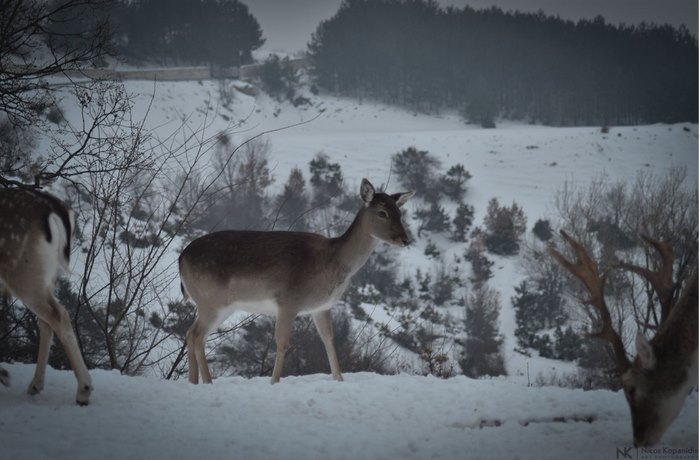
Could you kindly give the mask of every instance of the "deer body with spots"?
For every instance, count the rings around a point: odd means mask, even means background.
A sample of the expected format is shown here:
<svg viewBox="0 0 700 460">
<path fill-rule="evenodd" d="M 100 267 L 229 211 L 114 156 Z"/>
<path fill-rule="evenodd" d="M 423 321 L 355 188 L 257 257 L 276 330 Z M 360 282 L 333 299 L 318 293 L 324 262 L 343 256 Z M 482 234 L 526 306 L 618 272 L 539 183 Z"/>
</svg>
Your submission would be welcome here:
<svg viewBox="0 0 700 460">
<path fill-rule="evenodd" d="M 54 333 L 59 337 L 78 381 L 76 402 L 81 405 L 87 405 L 92 388 L 91 379 L 79 349 L 68 313 L 54 295 L 55 282 L 61 269 L 68 271 L 71 241 L 75 224 L 73 212 L 55 197 L 40 191 L 16 188 L 0 190 L 0 281 L 7 291 L 22 301 L 38 318 L 40 337 L 39 349 L 35 374 L 28 388 L 28 394 L 37 394 L 43 390 L 45 372 Z M 0 381 L 9 385 L 9 375 L 4 369 L 0 369 Z"/>
<path fill-rule="evenodd" d="M 360 194 L 364 204 L 345 233 L 334 239 L 311 233 L 291 232 L 222 231 L 206 235 L 191 242 L 183 251 L 178 261 L 184 296 L 192 299 L 197 305 L 197 318 L 186 334 L 190 382 L 198 384 L 200 372 L 203 383 L 211 383 L 211 376 L 206 359 L 204 346 L 207 336 L 235 311 L 276 315 L 275 334 L 277 350 L 271 383 L 279 382 L 284 358 L 289 342 L 294 319 L 300 314 L 311 314 L 326 349 L 333 379 L 343 380 L 334 345 L 330 309 L 341 297 L 352 277 L 365 263 L 379 241 L 399 246 L 408 245 L 408 237 L 401 221 L 400 207 L 412 196 L 413 192 L 390 195 L 376 191 L 368 180 L 362 180 Z"/>
</svg>

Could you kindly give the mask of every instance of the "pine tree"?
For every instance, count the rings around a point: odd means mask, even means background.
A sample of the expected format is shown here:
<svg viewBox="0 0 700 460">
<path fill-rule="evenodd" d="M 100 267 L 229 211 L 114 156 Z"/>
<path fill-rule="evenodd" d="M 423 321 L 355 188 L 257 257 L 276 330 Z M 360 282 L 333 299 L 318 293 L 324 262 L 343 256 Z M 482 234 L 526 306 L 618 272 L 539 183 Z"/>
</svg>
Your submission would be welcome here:
<svg viewBox="0 0 700 460">
<path fill-rule="evenodd" d="M 475 210 L 473 206 L 466 204 L 460 204 L 457 209 L 455 216 L 452 222 L 453 226 L 452 237 L 453 241 L 465 241 L 469 230 L 473 222 Z"/>
<path fill-rule="evenodd" d="M 466 182 L 473 176 L 466 170 L 462 164 L 457 164 L 452 166 L 451 166 L 441 180 L 442 193 L 449 198 L 458 203 L 461 203 L 466 192 Z"/>
<path fill-rule="evenodd" d="M 576 360 L 582 355 L 583 349 L 583 340 L 580 335 L 569 325 L 563 332 L 559 325 L 555 331 L 555 342 L 554 346 L 556 351 L 556 358 L 561 360 L 572 361 Z"/>
<path fill-rule="evenodd" d="M 542 329 L 541 318 L 536 314 L 538 307 L 539 296 L 535 293 L 531 292 L 526 281 L 522 281 L 520 285 L 515 288 L 515 296 L 511 298 L 511 302 L 515 310 L 516 320 L 516 326 L 515 335 L 518 341 L 519 346 L 523 348 L 529 348 L 533 346 L 537 332 Z"/>
<path fill-rule="evenodd" d="M 444 208 L 436 202 L 432 202 L 429 208 L 423 208 L 416 210 L 414 215 L 420 222 L 418 230 L 418 237 L 424 231 L 439 233 L 448 231 L 450 227 L 450 220 Z"/>
<path fill-rule="evenodd" d="M 343 195 L 343 177 L 340 164 L 330 162 L 330 158 L 325 153 L 318 153 L 309 164 L 309 168 L 311 175 L 310 184 L 311 182 L 313 193 L 313 206 L 326 207 L 330 204 L 330 199 Z"/>
<path fill-rule="evenodd" d="M 279 218 L 278 217 L 279 226 L 284 230 L 294 230 L 299 231 L 308 229 L 307 220 L 305 214 L 309 209 L 309 201 L 305 189 L 305 181 L 302 171 L 297 168 L 293 168 L 290 173 L 288 180 L 284 187 L 283 193 L 276 198 L 276 206 Z"/>
<path fill-rule="evenodd" d="M 460 364 L 465 375 L 475 378 L 485 375 L 494 376 L 506 374 L 503 355 L 501 348 L 503 340 L 498 331 L 498 319 L 500 312 L 500 300 L 496 291 L 484 285 L 477 285 L 468 300 L 466 307 L 465 329 L 467 334 L 467 338 L 464 343 L 464 349 Z"/>
<path fill-rule="evenodd" d="M 483 239 L 483 233 L 479 227 L 476 227 L 472 233 L 472 238 L 464 255 L 466 260 L 470 261 L 472 268 L 472 277 L 469 279 L 475 284 L 479 284 L 484 283 L 493 276 L 492 271 L 493 261 L 489 260 L 485 255 L 486 249 Z"/>
</svg>

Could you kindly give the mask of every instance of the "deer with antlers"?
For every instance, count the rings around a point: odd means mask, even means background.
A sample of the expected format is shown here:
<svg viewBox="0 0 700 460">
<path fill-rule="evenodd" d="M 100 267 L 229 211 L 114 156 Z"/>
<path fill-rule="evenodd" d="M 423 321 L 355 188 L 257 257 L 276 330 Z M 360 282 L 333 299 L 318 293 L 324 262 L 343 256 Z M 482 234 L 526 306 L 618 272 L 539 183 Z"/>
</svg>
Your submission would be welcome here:
<svg viewBox="0 0 700 460">
<path fill-rule="evenodd" d="M 28 393 L 33 395 L 43 391 L 46 366 L 54 333 L 58 336 L 65 350 L 78 382 L 76 401 L 79 405 L 88 405 L 92 388 L 91 379 L 79 349 L 68 312 L 55 297 L 54 290 L 56 279 L 61 268 L 68 270 L 71 241 L 75 224 L 73 212 L 52 195 L 36 190 L 20 188 L 0 189 L 0 279 L 5 289 L 22 301 L 38 318 L 40 337 L 38 357 L 34 376 L 28 388 Z M 0 382 L 9 386 L 9 375 L 6 370 L 0 368 Z"/>
<path fill-rule="evenodd" d="M 212 381 L 205 355 L 205 342 L 207 335 L 236 310 L 275 315 L 276 357 L 272 374 L 272 383 L 279 382 L 294 320 L 298 314 L 311 314 L 326 350 L 332 374 L 335 380 L 343 381 L 334 345 L 330 308 L 340 299 L 351 278 L 365 263 L 379 240 L 398 246 L 406 246 L 409 241 L 401 220 L 400 207 L 412 196 L 413 192 L 389 194 L 376 191 L 368 180 L 363 179 L 360 192 L 364 205 L 344 234 L 334 239 L 311 233 L 276 231 L 259 232 L 230 230 L 212 233 L 192 241 L 182 252 L 179 263 L 183 294 L 193 299 L 197 307 L 197 318 L 186 334 L 186 340 L 190 382 L 198 384 L 200 371 L 204 384 Z"/>
<path fill-rule="evenodd" d="M 617 367 L 622 376 L 624 392 L 631 411 L 634 441 L 636 447 L 650 446 L 658 442 L 679 413 L 688 394 L 698 381 L 698 272 L 697 265 L 685 282 L 685 289 L 674 302 L 674 292 L 677 286 L 673 279 L 673 249 L 668 242 L 659 241 L 643 236 L 643 240 L 652 246 L 662 259 L 656 271 L 628 263 L 620 263 L 599 273 L 595 263 L 582 244 L 562 230 L 561 235 L 574 251 L 577 260 L 572 262 L 550 246 L 549 252 L 563 267 L 581 281 L 590 295 L 586 302 L 598 312 L 602 329 L 595 335 L 611 343 Z M 655 292 L 661 307 L 661 320 L 655 336 L 649 341 L 640 330 L 636 337 L 636 357 L 632 362 L 627 356 L 623 342 L 613 326 L 611 315 L 605 300 L 604 287 L 610 268 L 619 268 L 630 271 L 646 279 Z"/>
</svg>

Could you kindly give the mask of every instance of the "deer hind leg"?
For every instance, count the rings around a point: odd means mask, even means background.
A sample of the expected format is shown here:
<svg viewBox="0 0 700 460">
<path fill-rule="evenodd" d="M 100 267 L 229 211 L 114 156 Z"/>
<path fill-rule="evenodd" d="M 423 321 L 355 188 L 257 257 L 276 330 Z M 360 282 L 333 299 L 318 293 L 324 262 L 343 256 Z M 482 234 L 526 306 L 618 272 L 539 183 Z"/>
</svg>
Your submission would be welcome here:
<svg viewBox="0 0 700 460">
<path fill-rule="evenodd" d="M 92 391 L 92 381 L 78 346 L 77 339 L 73 330 L 68 313 L 63 305 L 62 305 L 50 294 L 47 302 L 49 307 L 50 313 L 46 316 L 36 313 L 41 319 L 47 322 L 59 339 L 65 351 L 71 366 L 78 382 L 78 387 L 76 395 L 76 403 L 80 405 L 87 405 Z"/>
<path fill-rule="evenodd" d="M 207 337 L 214 330 L 228 317 L 228 314 L 213 315 L 202 315 L 201 308 L 197 318 L 187 333 L 187 343 L 189 366 L 189 381 L 194 384 L 198 384 L 199 374 L 201 374 L 202 383 L 212 384 L 212 379 L 206 356 L 205 346 Z M 210 310 L 215 311 L 215 309 Z"/>
<path fill-rule="evenodd" d="M 331 313 L 330 310 L 323 310 L 317 312 L 312 315 L 316 328 L 323 342 L 327 355 L 332 375 L 335 381 L 344 381 L 341 373 L 334 342 L 334 338 Z"/>
<path fill-rule="evenodd" d="M 39 394 L 44 389 L 45 372 L 48 361 L 51 346 L 53 339 L 53 331 L 48 323 L 42 319 L 38 317 L 39 333 L 40 338 L 38 356 L 34 376 L 27 390 L 28 394 L 33 395 Z"/>
<path fill-rule="evenodd" d="M 290 338 L 294 321 L 296 314 L 287 312 L 280 309 L 278 313 L 275 325 L 276 355 L 275 362 L 272 374 L 271 383 L 274 384 L 279 382 L 283 368 L 284 360 L 286 352 L 289 348 Z"/>
<path fill-rule="evenodd" d="M 195 345 L 197 334 L 198 320 L 194 320 L 196 321 L 191 325 L 186 334 L 186 342 L 188 362 L 188 366 L 189 382 L 193 384 L 198 384 L 199 380 L 199 370 L 196 353 L 195 352 Z"/>
<path fill-rule="evenodd" d="M 189 382 L 198 385 L 201 372 L 202 383 L 212 383 L 211 376 L 206 358 L 205 345 L 207 337 L 209 334 L 209 328 L 206 321 L 199 315 L 187 332 L 186 339 L 189 373 Z"/>
</svg>

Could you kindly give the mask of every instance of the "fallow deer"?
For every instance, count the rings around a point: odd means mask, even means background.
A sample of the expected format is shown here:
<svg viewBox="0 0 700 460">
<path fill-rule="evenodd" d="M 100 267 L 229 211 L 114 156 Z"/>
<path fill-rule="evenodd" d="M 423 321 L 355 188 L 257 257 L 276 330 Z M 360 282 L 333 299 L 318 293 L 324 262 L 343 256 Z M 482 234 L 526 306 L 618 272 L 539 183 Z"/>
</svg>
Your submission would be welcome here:
<svg viewBox="0 0 700 460">
<path fill-rule="evenodd" d="M 618 370 L 622 376 L 622 384 L 631 412 L 634 442 L 635 447 L 646 447 L 657 443 L 680 412 L 687 395 L 698 382 L 698 270 L 696 266 L 685 282 L 685 289 L 674 303 L 674 292 L 676 284 L 673 279 L 673 250 L 670 244 L 643 236 L 644 241 L 654 247 L 661 257 L 659 268 L 654 271 L 628 263 L 619 263 L 612 267 L 628 270 L 647 279 L 656 294 L 661 307 L 661 321 L 654 337 L 649 341 L 640 330 L 636 337 L 636 357 L 632 362 L 627 356 L 623 342 L 612 324 L 611 316 L 605 300 L 604 289 L 609 269 L 604 270 L 601 276 L 583 245 L 561 230 L 561 235 L 573 249 L 577 259 L 573 263 L 551 247 L 550 254 L 568 271 L 583 282 L 590 296 L 587 303 L 594 307 L 598 313 L 603 329 L 596 335 L 610 342 L 612 346 Z"/>
<path fill-rule="evenodd" d="M 61 268 L 68 271 L 71 241 L 75 224 L 73 212 L 55 197 L 40 191 L 20 188 L 0 189 L 0 281 L 8 291 L 22 301 L 38 318 L 40 337 L 37 363 L 34 376 L 28 388 L 28 394 L 35 395 L 42 391 L 44 386 L 45 372 L 54 333 L 59 337 L 78 382 L 76 401 L 79 405 L 88 405 L 92 387 L 91 379 L 78 346 L 68 313 L 54 295 L 55 282 Z M 0 381 L 9 386 L 9 375 L 6 370 L 0 368 Z"/>
<path fill-rule="evenodd" d="M 379 240 L 398 246 L 405 246 L 410 242 L 401 220 L 400 208 L 414 193 L 409 192 L 390 195 L 376 191 L 368 180 L 364 178 L 359 191 L 364 204 L 345 233 L 334 239 L 311 233 L 276 231 L 222 231 L 206 235 L 191 242 L 182 252 L 179 263 L 183 294 L 193 300 L 197 307 L 197 318 L 187 332 L 186 339 L 190 383 L 198 383 L 200 371 L 203 383 L 212 383 L 204 348 L 206 337 L 235 310 L 276 315 L 275 334 L 277 352 L 271 382 L 279 382 L 294 320 L 298 314 L 311 314 L 325 347 L 333 379 L 343 381 L 334 345 L 330 309 L 341 297 L 351 278 L 365 263 Z"/>
</svg>

